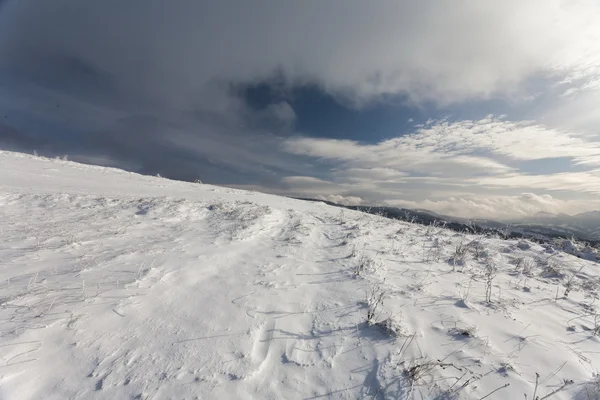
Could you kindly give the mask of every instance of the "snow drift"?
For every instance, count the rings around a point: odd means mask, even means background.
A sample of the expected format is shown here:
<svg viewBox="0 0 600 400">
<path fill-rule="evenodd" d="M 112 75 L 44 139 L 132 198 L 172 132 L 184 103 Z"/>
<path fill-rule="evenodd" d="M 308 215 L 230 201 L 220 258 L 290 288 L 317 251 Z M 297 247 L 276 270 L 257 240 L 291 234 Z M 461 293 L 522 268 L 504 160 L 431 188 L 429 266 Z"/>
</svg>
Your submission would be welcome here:
<svg viewBox="0 0 600 400">
<path fill-rule="evenodd" d="M 201 184 L 179 182 L 62 161 L 0 151 L 0 321 L 0 399 L 223 399 L 364 399 L 505 399 L 510 398 L 599 399 L 600 383 L 596 374 L 600 365 L 600 316 L 597 305 L 599 282 L 598 264 L 538 246 L 461 234 L 433 226 L 421 226 L 304 201 Z"/>
</svg>

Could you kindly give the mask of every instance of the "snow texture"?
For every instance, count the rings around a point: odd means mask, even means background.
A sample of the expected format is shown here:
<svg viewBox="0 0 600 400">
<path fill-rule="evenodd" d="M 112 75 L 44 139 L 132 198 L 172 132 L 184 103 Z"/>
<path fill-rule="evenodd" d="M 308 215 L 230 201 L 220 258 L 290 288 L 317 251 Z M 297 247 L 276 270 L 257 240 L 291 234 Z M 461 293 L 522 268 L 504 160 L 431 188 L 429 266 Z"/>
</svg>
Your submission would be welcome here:
<svg viewBox="0 0 600 400">
<path fill-rule="evenodd" d="M 461 234 L 433 226 L 421 226 L 304 201 L 201 184 L 181 182 L 9 152 L 0 152 L 0 399 L 531 399 L 538 398 L 590 400 L 600 398 L 600 315 L 598 311 L 599 264 L 561 252 L 549 252 L 538 244 Z"/>
</svg>

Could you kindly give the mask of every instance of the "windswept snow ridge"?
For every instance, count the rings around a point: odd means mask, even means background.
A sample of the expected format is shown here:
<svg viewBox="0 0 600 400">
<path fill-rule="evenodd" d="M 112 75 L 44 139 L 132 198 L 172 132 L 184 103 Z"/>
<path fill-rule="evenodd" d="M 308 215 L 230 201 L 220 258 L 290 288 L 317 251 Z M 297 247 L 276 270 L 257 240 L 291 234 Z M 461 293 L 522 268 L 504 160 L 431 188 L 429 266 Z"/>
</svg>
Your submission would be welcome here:
<svg viewBox="0 0 600 400">
<path fill-rule="evenodd" d="M 314 203 L 206 185 L 181 182 L 0 151 L 0 399 L 524 399 L 600 399 L 600 316 L 597 305 L 600 277 L 598 264 L 528 243 L 485 238 L 391 220 Z"/>
</svg>

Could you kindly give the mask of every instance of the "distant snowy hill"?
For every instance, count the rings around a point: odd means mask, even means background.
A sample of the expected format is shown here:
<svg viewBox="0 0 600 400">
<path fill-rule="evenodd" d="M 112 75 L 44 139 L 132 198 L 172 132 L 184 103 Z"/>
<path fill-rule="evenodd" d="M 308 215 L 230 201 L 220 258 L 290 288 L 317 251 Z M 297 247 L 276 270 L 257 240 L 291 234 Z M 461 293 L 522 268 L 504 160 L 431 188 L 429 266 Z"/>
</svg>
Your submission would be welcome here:
<svg viewBox="0 0 600 400">
<path fill-rule="evenodd" d="M 571 216 L 566 214 L 555 214 L 540 212 L 530 218 L 502 222 L 489 219 L 469 219 L 438 214 L 429 210 L 421 209 L 406 209 L 382 206 L 349 206 L 335 205 L 342 207 L 383 215 L 396 219 L 415 222 L 423 224 L 442 223 L 451 228 L 460 231 L 484 231 L 517 237 L 523 237 L 537 240 L 545 238 L 549 241 L 559 238 L 569 239 L 574 238 L 591 243 L 595 245 L 600 245 L 600 211 L 592 211 Z"/>
<path fill-rule="evenodd" d="M 513 226 L 525 229 L 547 230 L 549 232 L 562 233 L 569 236 L 574 236 L 586 240 L 591 240 L 600 241 L 600 211 L 592 211 L 574 215 L 560 214 L 539 213 L 532 218 L 514 222 Z"/>
<path fill-rule="evenodd" d="M 597 264 L 524 240 L 503 240 L 395 220 L 329 205 L 207 185 L 182 182 L 9 152 L 0 152 L 0 399 L 514 399 L 533 398 L 590 400 L 600 398 L 600 316 L 599 309 L 600 271 Z"/>
<path fill-rule="evenodd" d="M 600 247 L 600 220 L 595 219 L 600 212 L 590 212 L 573 216 L 562 214 L 557 214 L 540 213 L 528 220 L 508 221 L 503 222 L 487 219 L 469 219 L 438 214 L 429 210 L 421 209 L 407 209 L 385 206 L 346 206 L 328 202 L 329 205 L 385 216 L 389 218 L 429 225 L 433 224 L 442 225 L 455 231 L 477 233 L 488 236 L 497 236 L 515 238 L 526 238 L 540 242 L 553 243 L 562 239 L 574 239 L 596 247 Z M 307 199 L 313 201 L 319 200 Z"/>
</svg>

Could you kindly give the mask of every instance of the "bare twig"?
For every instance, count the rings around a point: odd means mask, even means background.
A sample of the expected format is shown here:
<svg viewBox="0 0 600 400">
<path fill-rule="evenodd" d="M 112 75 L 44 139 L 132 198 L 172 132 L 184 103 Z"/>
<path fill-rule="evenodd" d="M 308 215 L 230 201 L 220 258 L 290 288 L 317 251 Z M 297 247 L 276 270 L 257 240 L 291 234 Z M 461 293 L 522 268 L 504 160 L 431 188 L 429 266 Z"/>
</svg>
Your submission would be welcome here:
<svg viewBox="0 0 600 400">
<path fill-rule="evenodd" d="M 564 380 L 563 385 L 555 390 L 548 394 L 543 397 L 539 398 L 540 399 L 539 400 L 543 400 L 547 399 L 557 393 L 563 390 L 570 385 L 574 383 L 572 380 Z M 537 400 L 538 400 L 538 399 L 534 399 Z"/>
<path fill-rule="evenodd" d="M 509 384 L 511 383 L 506 383 L 506 384 L 497 388 L 488 394 L 480 398 L 480 400 L 482 400 L 488 397 L 494 393 L 511 385 Z"/>
<path fill-rule="evenodd" d="M 532 398 L 534 400 L 536 400 L 536 395 L 538 387 L 539 381 L 539 377 L 540 377 L 538 373 L 536 371 L 536 378 L 535 387 Z"/>
</svg>

